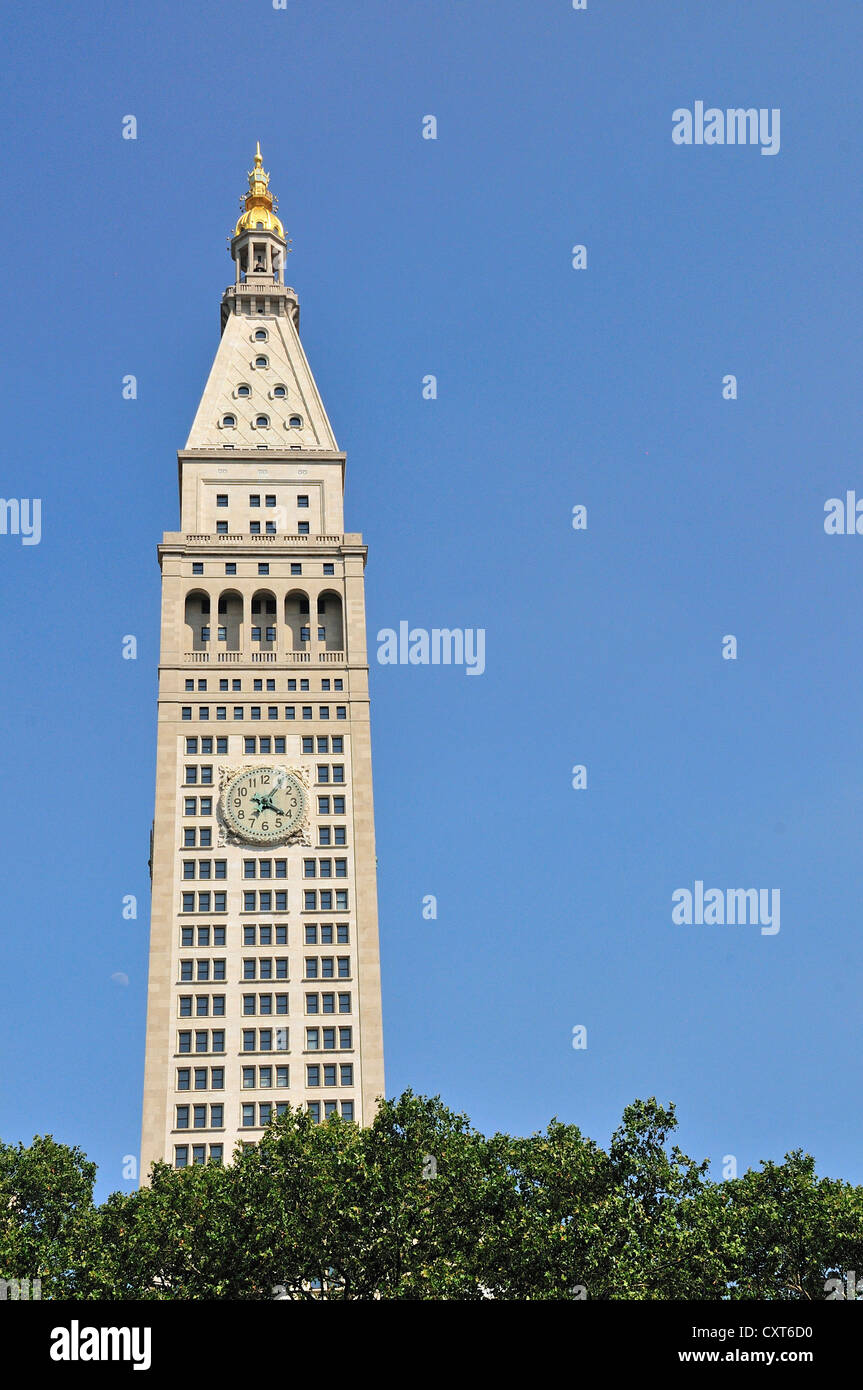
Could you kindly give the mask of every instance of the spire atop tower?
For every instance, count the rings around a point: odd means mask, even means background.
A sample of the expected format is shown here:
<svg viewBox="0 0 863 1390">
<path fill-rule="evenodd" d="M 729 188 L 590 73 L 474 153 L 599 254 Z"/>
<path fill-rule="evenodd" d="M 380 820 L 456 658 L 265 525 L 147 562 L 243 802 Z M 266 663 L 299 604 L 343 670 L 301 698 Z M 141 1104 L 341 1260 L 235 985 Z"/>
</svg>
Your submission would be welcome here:
<svg viewBox="0 0 863 1390">
<path fill-rule="evenodd" d="M 253 169 L 248 173 L 249 191 L 244 200 L 245 210 L 236 224 L 235 236 L 249 230 L 259 230 L 270 231 L 284 240 L 284 231 L 282 222 L 276 214 L 277 201 L 269 190 L 269 174 L 264 170 L 259 140 L 256 145 Z"/>
</svg>

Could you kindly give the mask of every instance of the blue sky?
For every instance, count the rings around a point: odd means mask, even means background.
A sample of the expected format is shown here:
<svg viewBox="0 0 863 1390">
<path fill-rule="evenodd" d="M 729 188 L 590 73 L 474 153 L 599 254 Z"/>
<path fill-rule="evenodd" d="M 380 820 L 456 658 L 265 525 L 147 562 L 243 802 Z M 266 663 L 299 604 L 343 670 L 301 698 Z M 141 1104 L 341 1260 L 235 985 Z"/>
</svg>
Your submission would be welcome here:
<svg viewBox="0 0 863 1390">
<path fill-rule="evenodd" d="M 863 785 L 857 606 L 863 537 L 824 534 L 824 502 L 863 485 L 859 464 L 861 10 L 857 4 L 591 1 L 578 13 L 567 0 L 419 3 L 257 0 L 181 7 L 156 4 L 8 12 L 2 104 L 6 264 L 1 495 L 42 498 L 42 543 L 1 535 L 3 931 L 0 935 L 0 1136 L 8 1141 L 50 1131 L 100 1163 L 100 1191 L 122 1186 L 122 1157 L 139 1149 L 148 932 L 147 853 L 153 806 L 159 587 L 155 544 L 177 525 L 176 464 L 218 343 L 219 296 L 233 274 L 225 242 L 258 138 L 293 248 L 288 277 L 300 294 L 302 338 L 347 463 L 346 525 L 368 541 L 368 633 L 399 624 L 486 629 L 486 671 L 371 665 L 387 1089 L 437 1093 L 487 1131 L 533 1132 L 556 1114 L 604 1143 L 629 1100 L 654 1094 L 679 1106 L 681 1144 L 719 1173 L 726 1153 L 743 1168 L 801 1145 L 826 1173 L 863 1182 L 854 1106 L 863 1067 L 860 1006 Z M 695 104 L 781 109 L 781 150 L 672 144 L 672 111 Z M 781 930 L 672 924 L 671 894 L 694 884 L 781 890 Z M 139 660 L 121 660 L 122 636 L 137 635 Z M 121 899 L 138 895 L 139 920 L 123 921 Z M 137 375 L 138 400 L 122 400 L 123 374 Z M 571 268 L 572 245 L 588 246 L 587 270 Z M 124 115 L 137 116 L 138 140 L 120 139 Z M 572 765 L 587 765 L 587 790 L 571 788 Z M 420 138 L 424 115 L 437 116 L 438 140 Z M 738 660 L 721 659 L 724 635 L 738 637 Z M 586 532 L 569 524 L 577 503 L 589 508 Z M 725 374 L 738 377 L 738 400 L 722 400 Z M 437 375 L 438 399 L 422 400 L 425 374 Z M 423 920 L 425 894 L 438 897 L 438 919 Z M 588 1028 L 587 1050 L 570 1046 L 577 1024 Z"/>
</svg>

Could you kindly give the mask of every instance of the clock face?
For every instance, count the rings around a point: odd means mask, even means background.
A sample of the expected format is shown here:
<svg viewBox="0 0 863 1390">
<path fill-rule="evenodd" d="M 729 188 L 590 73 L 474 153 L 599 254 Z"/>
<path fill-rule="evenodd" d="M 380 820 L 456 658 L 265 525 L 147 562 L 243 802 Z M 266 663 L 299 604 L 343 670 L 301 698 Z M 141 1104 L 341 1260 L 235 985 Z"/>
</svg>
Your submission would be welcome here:
<svg viewBox="0 0 863 1390">
<path fill-rule="evenodd" d="M 287 837 L 305 820 L 308 802 L 306 790 L 298 778 L 285 768 L 271 767 L 255 767 L 242 770 L 229 781 L 222 794 L 222 809 L 225 821 L 233 832 L 250 843 L 265 844 L 277 842 Z"/>
</svg>

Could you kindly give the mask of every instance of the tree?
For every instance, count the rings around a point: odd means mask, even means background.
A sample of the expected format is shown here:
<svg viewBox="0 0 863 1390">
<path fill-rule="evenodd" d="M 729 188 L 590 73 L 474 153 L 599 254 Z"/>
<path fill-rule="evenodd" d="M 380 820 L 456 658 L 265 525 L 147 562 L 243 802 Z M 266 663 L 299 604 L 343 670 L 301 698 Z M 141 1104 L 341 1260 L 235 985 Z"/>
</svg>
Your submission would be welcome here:
<svg viewBox="0 0 863 1390">
<path fill-rule="evenodd" d="M 710 1182 L 707 1162 L 695 1162 L 669 1141 L 677 1124 L 674 1109 L 652 1098 L 628 1106 L 606 1152 L 573 1126 L 553 1120 L 544 1132 L 523 1138 L 499 1134 L 486 1138 L 441 1101 L 406 1093 L 382 1104 L 367 1129 L 334 1117 L 321 1126 L 297 1108 L 274 1120 L 256 1144 L 239 1148 L 229 1166 L 213 1163 L 178 1171 L 156 1163 L 147 1186 L 93 1206 L 94 1167 L 80 1151 L 40 1137 L 29 1147 L 0 1145 L 0 1279 L 41 1277 L 43 1297 L 97 1299 L 552 1300 L 578 1298 L 625 1300 L 823 1298 L 825 1278 L 863 1268 L 863 1189 L 815 1175 L 814 1160 L 798 1152 L 727 1183 Z"/>
</svg>

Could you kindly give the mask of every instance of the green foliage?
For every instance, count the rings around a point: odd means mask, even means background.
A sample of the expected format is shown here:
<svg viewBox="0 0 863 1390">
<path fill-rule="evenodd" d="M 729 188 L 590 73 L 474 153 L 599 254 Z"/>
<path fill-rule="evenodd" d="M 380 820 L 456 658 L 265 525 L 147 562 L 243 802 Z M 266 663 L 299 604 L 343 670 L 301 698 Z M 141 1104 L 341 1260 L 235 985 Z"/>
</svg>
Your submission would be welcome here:
<svg viewBox="0 0 863 1390">
<path fill-rule="evenodd" d="M 706 1162 L 697 1163 L 668 1142 L 676 1127 L 675 1110 L 652 1099 L 628 1106 L 606 1152 L 573 1126 L 555 1122 L 531 1137 L 484 1136 L 439 1101 L 408 1093 L 382 1104 L 371 1126 L 363 1129 L 335 1117 L 319 1126 L 298 1108 L 273 1121 L 256 1145 L 238 1149 L 230 1166 L 211 1164 L 179 1171 L 155 1164 L 147 1186 L 129 1194 L 115 1192 L 99 1208 L 92 1203 L 96 1167 L 79 1151 L 40 1137 L 29 1147 L 0 1145 L 0 1278 L 42 1278 L 42 1297 L 96 1299 L 223 1299 L 554 1300 L 569 1299 L 823 1299 L 825 1278 L 863 1267 L 863 1189 L 816 1176 L 813 1160 L 799 1151 L 723 1184 L 709 1181 Z"/>
</svg>

